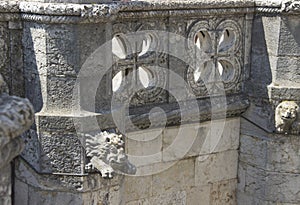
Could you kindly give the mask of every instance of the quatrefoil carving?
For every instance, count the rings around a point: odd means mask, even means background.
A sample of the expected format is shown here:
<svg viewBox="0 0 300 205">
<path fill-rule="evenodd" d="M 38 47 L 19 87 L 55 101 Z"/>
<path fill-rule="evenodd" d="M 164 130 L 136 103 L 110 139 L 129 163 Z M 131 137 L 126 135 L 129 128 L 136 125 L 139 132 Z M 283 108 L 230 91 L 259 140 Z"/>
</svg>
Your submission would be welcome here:
<svg viewBox="0 0 300 205">
<path fill-rule="evenodd" d="M 159 57 L 154 53 L 157 53 L 157 48 L 160 48 L 160 39 L 156 36 L 155 32 L 151 32 L 151 28 L 146 24 L 134 29 L 135 32 L 130 32 L 124 24 L 116 24 L 114 27 L 115 34 L 112 40 L 112 50 L 115 59 L 116 65 L 113 70 L 112 77 L 112 89 L 116 100 L 125 101 L 129 99 L 131 104 L 135 105 L 162 101 L 161 97 L 167 82 L 167 74 L 161 69 L 159 69 L 153 64 L 160 61 Z"/>
<path fill-rule="evenodd" d="M 192 25 L 189 31 L 189 53 L 194 63 L 189 68 L 187 74 L 188 82 L 196 96 L 204 96 L 213 94 L 219 90 L 224 88 L 226 92 L 229 92 L 236 89 L 239 85 L 239 81 L 241 76 L 241 56 L 242 40 L 241 29 L 237 22 L 231 20 L 227 20 L 217 23 L 211 20 L 209 21 L 200 21 Z"/>
</svg>

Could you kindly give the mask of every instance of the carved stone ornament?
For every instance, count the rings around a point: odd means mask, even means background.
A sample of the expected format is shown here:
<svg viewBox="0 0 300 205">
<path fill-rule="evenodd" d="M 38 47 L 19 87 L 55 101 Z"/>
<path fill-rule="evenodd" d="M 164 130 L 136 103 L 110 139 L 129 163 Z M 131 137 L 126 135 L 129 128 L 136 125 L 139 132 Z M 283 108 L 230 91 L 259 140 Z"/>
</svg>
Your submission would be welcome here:
<svg viewBox="0 0 300 205">
<path fill-rule="evenodd" d="M 31 126 L 32 122 L 33 124 L 34 114 L 33 107 L 27 99 L 23 99 L 15 96 L 8 96 L 8 87 L 0 74 L 0 168 L 5 165 L 9 163 L 12 159 L 20 153 L 23 147 L 23 143 L 21 138 L 16 138 Z"/>
<path fill-rule="evenodd" d="M 122 173 L 129 174 L 135 174 L 136 170 L 135 166 L 131 164 L 128 160 L 127 156 L 124 151 L 124 136 L 114 133 L 110 133 L 105 131 L 93 135 L 89 134 L 85 134 L 86 144 L 86 154 L 89 161 L 85 168 L 87 172 L 91 172 L 96 170 L 100 171 L 102 178 L 112 178 L 114 173 L 118 171 Z"/>
<path fill-rule="evenodd" d="M 300 129 L 298 117 L 300 111 L 299 106 L 296 102 L 292 101 L 283 101 L 276 107 L 275 114 L 275 124 L 276 132 L 280 133 L 289 134 L 298 134 Z"/>
<path fill-rule="evenodd" d="M 239 87 L 239 83 L 241 79 L 241 62 L 242 62 L 240 49 L 242 51 L 242 32 L 238 20 L 203 20 L 194 23 L 189 29 L 189 45 L 190 56 L 197 59 L 196 60 L 194 68 L 189 67 L 187 75 L 188 82 L 196 96 L 205 96 L 213 94 L 215 90 L 221 89 L 225 89 L 226 93 L 234 92 Z"/>
<path fill-rule="evenodd" d="M 291 11 L 295 11 L 300 12 L 300 1 L 298 0 L 284 0 L 282 3 L 281 11 L 289 12 Z"/>
<path fill-rule="evenodd" d="M 118 53 L 113 49 L 114 57 L 117 65 L 113 69 L 113 73 L 112 77 L 114 97 L 118 101 L 124 102 L 130 99 L 130 105 L 141 105 L 149 103 L 161 103 L 165 101 L 166 97 L 166 93 L 163 88 L 166 88 L 167 84 L 167 73 L 162 69 L 158 69 L 155 65 L 164 67 L 167 60 L 162 50 L 156 49 L 163 47 L 161 43 L 163 40 L 159 38 L 155 32 L 151 32 L 151 30 L 165 30 L 165 23 L 161 22 L 159 24 L 155 21 L 141 24 L 139 23 L 128 22 L 127 24 L 119 23 L 113 25 L 114 38 L 113 39 L 113 48 L 119 48 Z M 131 32 L 138 32 L 138 34 L 135 33 L 134 38 L 131 37 Z"/>
<path fill-rule="evenodd" d="M 0 74 L 0 174 L 0 204 L 4 203 L 8 205 L 11 204 L 11 177 L 10 162 L 19 154 L 20 154 L 24 147 L 24 143 L 22 139 L 18 136 L 28 129 L 33 122 L 34 116 L 34 112 L 32 106 L 28 100 L 13 96 L 8 96 L 8 87 Z"/>
</svg>

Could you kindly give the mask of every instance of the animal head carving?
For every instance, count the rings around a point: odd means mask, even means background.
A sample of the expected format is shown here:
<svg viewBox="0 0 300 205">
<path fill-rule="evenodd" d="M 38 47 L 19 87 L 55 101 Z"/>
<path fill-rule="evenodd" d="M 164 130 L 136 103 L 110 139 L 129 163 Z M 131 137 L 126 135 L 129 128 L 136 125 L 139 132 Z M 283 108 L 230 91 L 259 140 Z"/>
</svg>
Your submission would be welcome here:
<svg viewBox="0 0 300 205">
<path fill-rule="evenodd" d="M 101 132 L 95 135 L 85 134 L 86 140 L 86 151 L 87 157 L 91 160 L 86 166 L 86 170 L 89 171 L 96 169 L 101 173 L 102 177 L 107 178 L 112 178 L 112 176 L 115 171 L 119 171 L 123 173 L 130 174 L 135 174 L 136 169 L 128 160 L 127 156 L 124 151 L 124 136 L 115 133 Z"/>
<path fill-rule="evenodd" d="M 288 133 L 291 128 L 292 124 L 296 121 L 299 111 L 299 106 L 296 102 L 292 101 L 283 101 L 276 107 L 275 114 L 275 123 L 276 131 L 279 133 Z"/>
</svg>

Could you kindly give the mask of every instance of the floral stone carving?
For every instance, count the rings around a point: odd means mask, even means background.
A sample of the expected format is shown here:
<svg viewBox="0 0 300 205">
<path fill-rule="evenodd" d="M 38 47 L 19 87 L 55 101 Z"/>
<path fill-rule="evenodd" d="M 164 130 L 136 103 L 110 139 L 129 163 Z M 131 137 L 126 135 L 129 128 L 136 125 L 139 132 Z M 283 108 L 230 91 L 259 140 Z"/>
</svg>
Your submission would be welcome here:
<svg viewBox="0 0 300 205">
<path fill-rule="evenodd" d="M 89 158 L 89 163 L 85 167 L 87 172 L 91 172 L 96 170 L 100 171 L 102 178 L 112 178 L 114 173 L 118 171 L 122 173 L 129 174 L 135 174 L 136 170 L 135 166 L 131 164 L 128 160 L 127 156 L 124 151 L 124 135 L 119 135 L 115 133 L 111 133 L 104 131 L 93 135 L 89 134 L 85 134 L 86 144 L 86 153 L 88 160 Z"/>
<path fill-rule="evenodd" d="M 283 101 L 276 107 L 275 116 L 275 124 L 276 130 L 278 133 L 282 133 L 289 134 L 287 133 L 298 134 L 299 132 L 300 123 L 299 125 L 298 119 L 299 111 L 300 111 L 299 106 L 296 102 L 292 101 Z"/>
</svg>

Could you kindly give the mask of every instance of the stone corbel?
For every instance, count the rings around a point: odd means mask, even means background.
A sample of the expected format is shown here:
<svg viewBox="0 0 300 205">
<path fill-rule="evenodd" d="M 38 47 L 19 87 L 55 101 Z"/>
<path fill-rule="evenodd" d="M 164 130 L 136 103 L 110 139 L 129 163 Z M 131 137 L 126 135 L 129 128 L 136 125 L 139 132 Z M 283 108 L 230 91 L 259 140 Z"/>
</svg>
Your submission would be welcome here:
<svg viewBox="0 0 300 205">
<path fill-rule="evenodd" d="M 275 125 L 276 131 L 277 133 L 290 134 L 299 134 L 300 129 L 299 114 L 300 109 L 299 104 L 294 101 L 283 101 L 277 105 L 275 112 Z"/>
<path fill-rule="evenodd" d="M 84 135 L 86 143 L 85 149 L 87 158 L 88 158 L 88 162 L 84 169 L 88 172 L 98 171 L 98 170 L 103 178 L 112 178 L 114 173 L 118 172 L 126 174 L 131 174 L 131 175 L 136 173 L 136 167 L 130 163 L 126 154 L 124 150 L 125 149 L 124 144 L 124 137 L 121 133 L 120 135 L 112 132 L 108 132 L 104 131 L 99 133 L 93 134 L 86 134 Z"/>
</svg>

